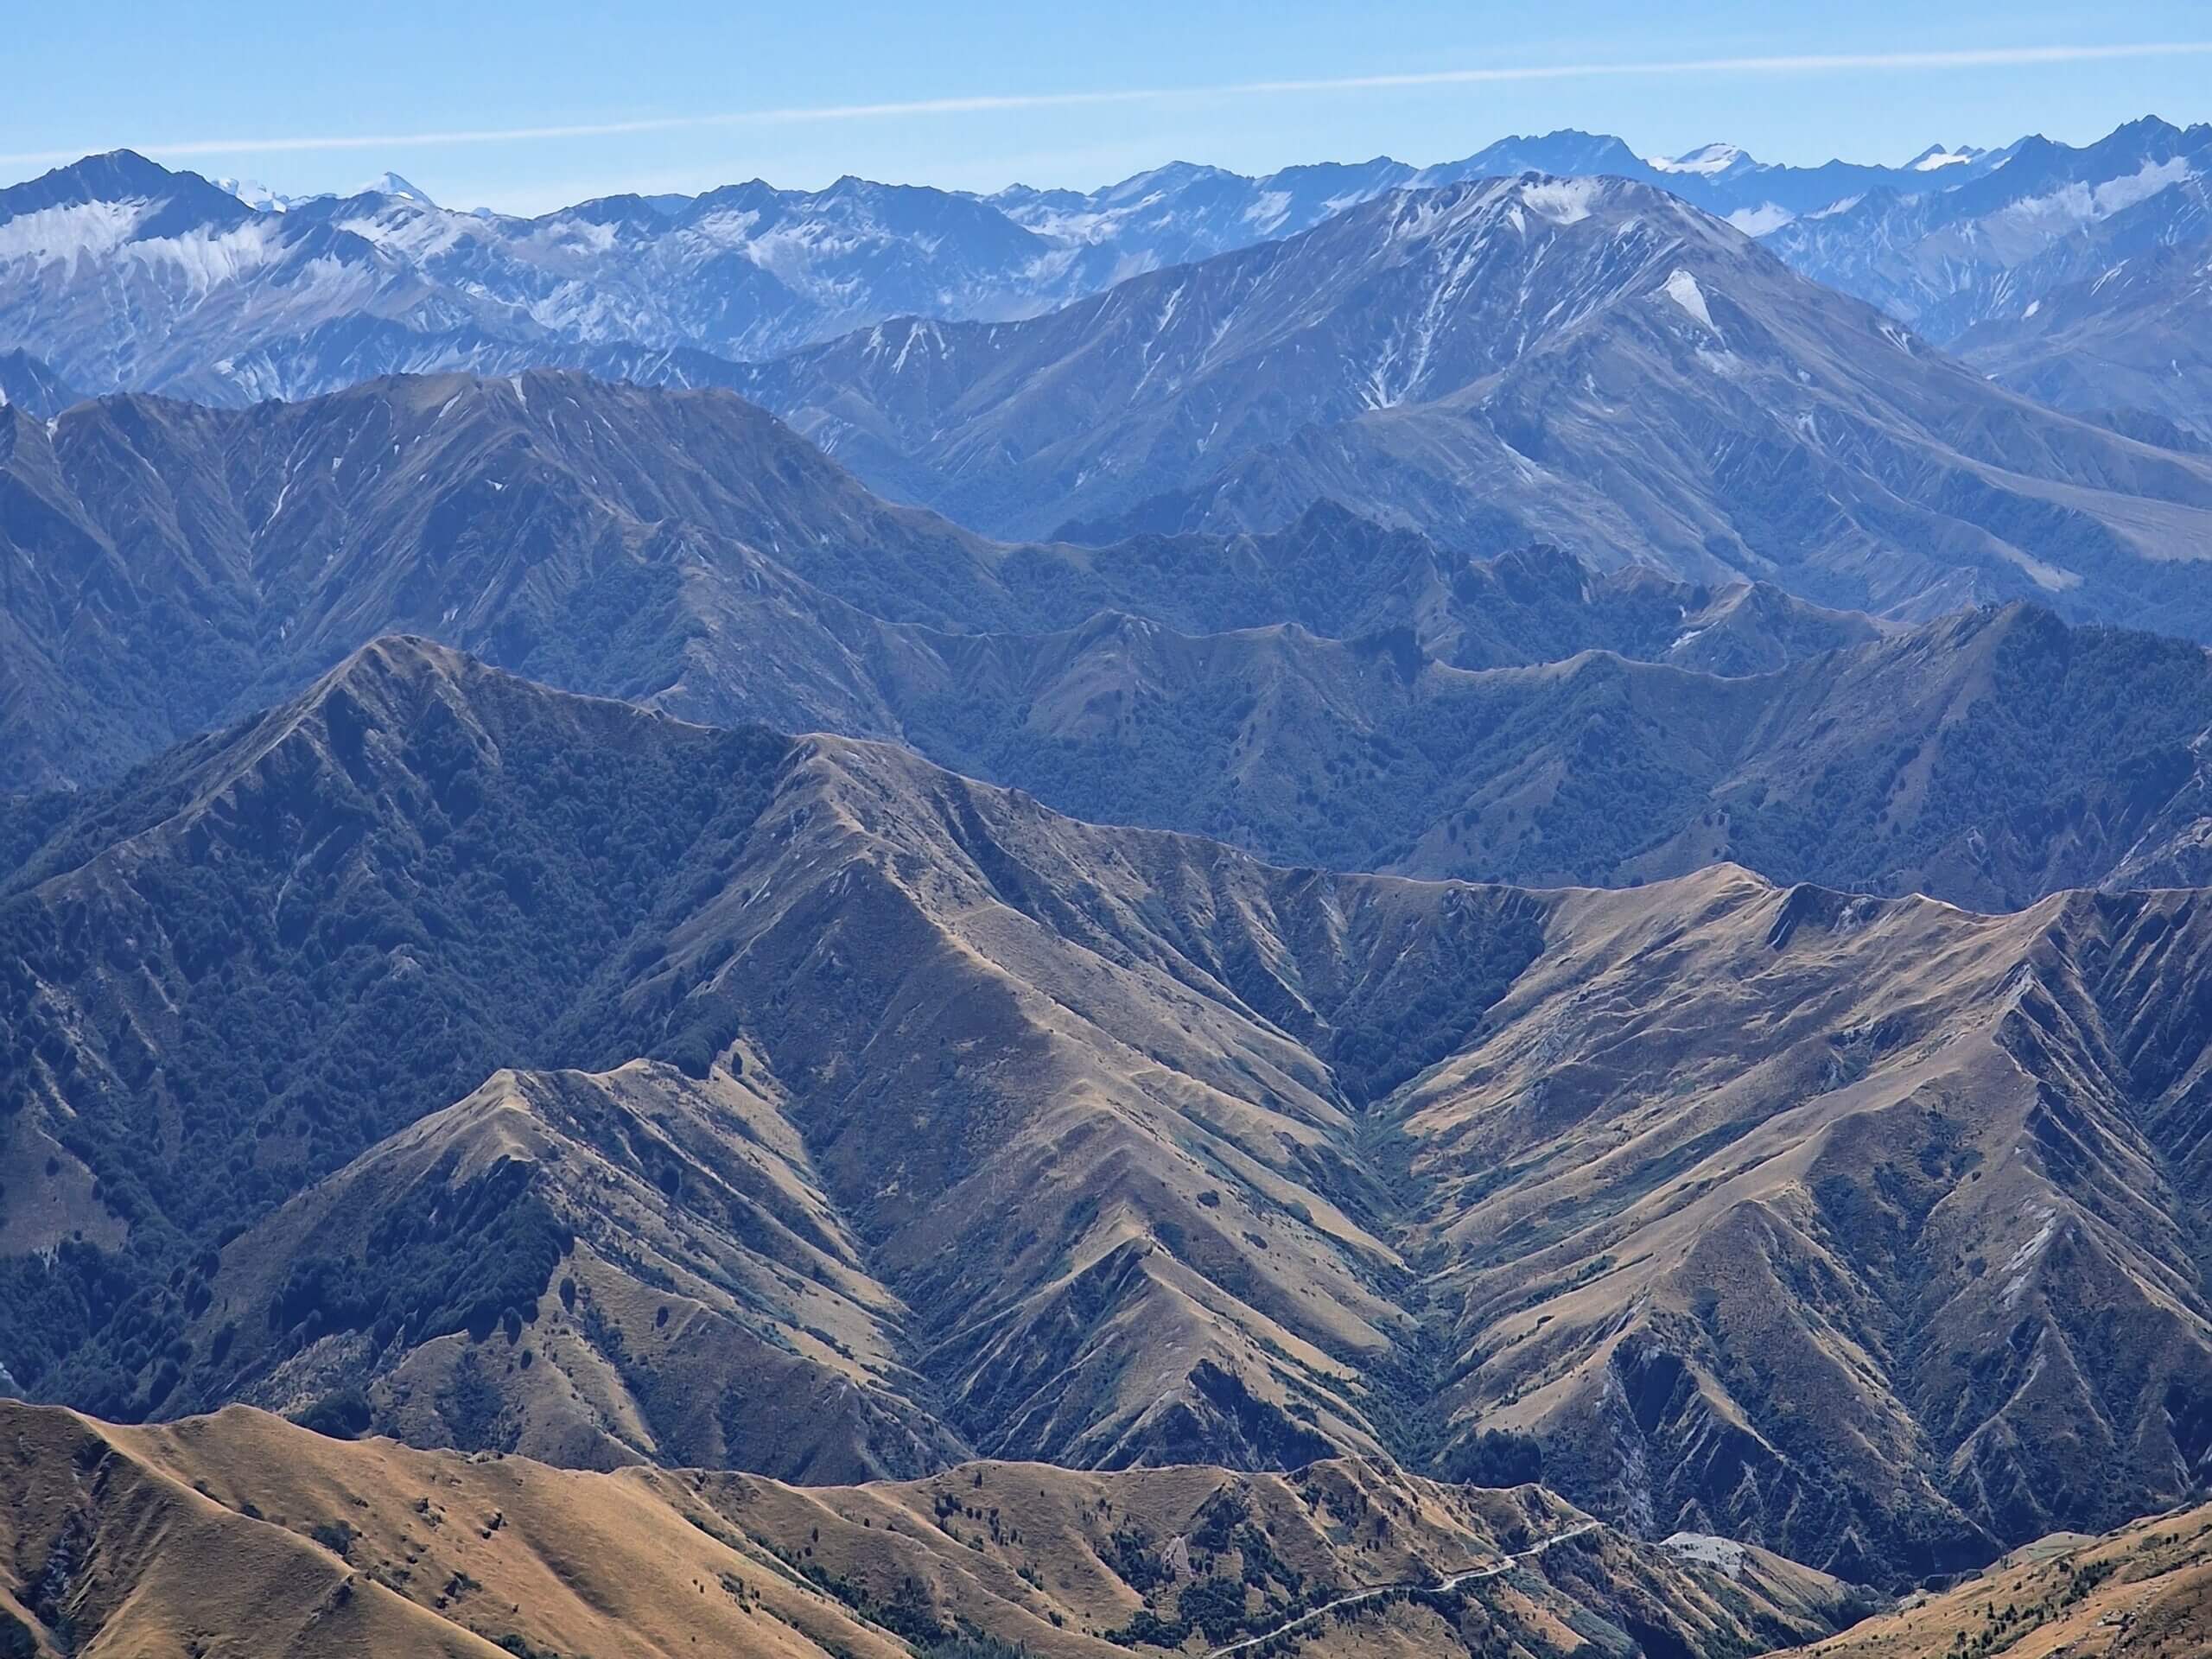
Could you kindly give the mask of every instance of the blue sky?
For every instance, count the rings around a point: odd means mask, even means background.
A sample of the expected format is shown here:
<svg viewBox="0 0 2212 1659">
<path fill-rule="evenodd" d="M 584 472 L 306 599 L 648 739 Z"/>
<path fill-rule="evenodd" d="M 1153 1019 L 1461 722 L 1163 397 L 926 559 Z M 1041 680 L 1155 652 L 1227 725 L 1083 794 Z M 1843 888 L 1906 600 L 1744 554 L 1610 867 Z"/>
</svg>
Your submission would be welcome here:
<svg viewBox="0 0 2212 1659">
<path fill-rule="evenodd" d="M 1997 143 L 2033 130 L 2078 143 L 2146 111 L 2183 123 L 2212 117 L 2212 10 L 2200 0 L 2139 0 L 2129 6 L 1868 1 L 1852 5 L 1549 0 L 1542 6 L 1408 3 L 1046 5 L 1017 3 L 729 6 L 674 0 L 616 19 L 605 5 L 401 3 L 354 10 L 228 0 L 217 26 L 199 8 L 112 0 L 102 6 L 19 5 L 8 19 L 9 97 L 0 103 L 0 181 L 35 175 L 61 156 L 128 143 L 166 162 L 297 192 L 346 186 L 391 168 L 449 204 L 531 211 L 613 191 L 695 190 L 753 176 L 816 186 L 842 174 L 988 190 L 1010 181 L 1090 186 L 1179 157 L 1258 172 L 1294 162 L 1391 154 L 1418 163 L 1463 155 L 1505 133 L 1574 126 L 1619 133 L 1643 153 L 1672 153 L 1722 137 L 1777 161 L 1901 160 L 1932 142 Z"/>
</svg>

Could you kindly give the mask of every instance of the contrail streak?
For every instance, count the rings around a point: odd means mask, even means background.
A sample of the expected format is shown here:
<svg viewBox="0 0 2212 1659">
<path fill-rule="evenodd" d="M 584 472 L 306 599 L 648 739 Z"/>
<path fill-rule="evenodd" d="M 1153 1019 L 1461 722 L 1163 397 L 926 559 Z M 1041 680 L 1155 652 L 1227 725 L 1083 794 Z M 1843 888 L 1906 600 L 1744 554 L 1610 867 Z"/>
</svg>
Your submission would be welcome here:
<svg viewBox="0 0 2212 1659">
<path fill-rule="evenodd" d="M 725 127 L 768 126 L 1122 105 L 1587 79 L 1712 75 L 1746 76 L 2056 65 L 2212 54 L 2212 40 L 2170 42 L 1708 58 L 1660 61 L 1495 66 L 1363 75 L 1247 81 L 1205 86 L 1135 88 L 966 96 L 650 117 L 613 121 L 392 133 L 196 139 L 132 146 L 148 153 L 175 157 L 448 147 L 632 135 Z M 65 163 L 87 153 L 84 149 L 0 154 L 0 165 Z"/>
</svg>

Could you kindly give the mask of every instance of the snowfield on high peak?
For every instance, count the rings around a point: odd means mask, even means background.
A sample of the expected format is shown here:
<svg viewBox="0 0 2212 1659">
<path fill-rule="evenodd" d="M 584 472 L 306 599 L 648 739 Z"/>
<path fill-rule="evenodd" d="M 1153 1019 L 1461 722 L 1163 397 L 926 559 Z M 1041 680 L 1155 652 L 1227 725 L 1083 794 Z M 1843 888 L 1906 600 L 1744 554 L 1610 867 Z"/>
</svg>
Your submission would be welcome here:
<svg viewBox="0 0 2212 1659">
<path fill-rule="evenodd" d="M 1605 189 L 1604 181 L 1590 179 L 1545 180 L 1522 185 L 1519 196 L 1529 209 L 1560 225 L 1573 225 L 1588 218 Z"/>
<path fill-rule="evenodd" d="M 1663 173 L 1713 176 L 1746 162 L 1750 159 L 1739 147 L 1725 143 L 1715 143 L 1706 145 L 1679 156 L 1647 158 L 1650 165 Z"/>
<path fill-rule="evenodd" d="M 28 260 L 35 271 L 54 264 L 71 264 L 114 253 L 130 239 L 150 204 L 143 200 L 77 203 L 40 209 L 0 222 L 0 263 Z"/>
<path fill-rule="evenodd" d="M 1738 209 L 1727 215 L 1726 220 L 1732 228 L 1755 238 L 1766 236 L 1792 222 L 1796 216 L 1790 211 L 1769 201 L 1755 207 Z"/>
</svg>

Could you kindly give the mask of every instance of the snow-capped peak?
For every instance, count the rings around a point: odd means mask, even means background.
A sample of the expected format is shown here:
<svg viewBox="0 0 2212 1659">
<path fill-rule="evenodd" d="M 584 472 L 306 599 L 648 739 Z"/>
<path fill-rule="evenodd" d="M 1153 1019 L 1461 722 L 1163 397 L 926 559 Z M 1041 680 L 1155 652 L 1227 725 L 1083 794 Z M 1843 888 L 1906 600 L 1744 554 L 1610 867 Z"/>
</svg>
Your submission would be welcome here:
<svg viewBox="0 0 2212 1659">
<path fill-rule="evenodd" d="M 1713 143 L 1674 157 L 1649 157 L 1648 163 L 1661 172 L 1714 176 L 1751 163 L 1751 158 L 1738 146 L 1724 143 Z"/>
<path fill-rule="evenodd" d="M 1906 164 L 1912 171 L 1932 172 L 1948 167 L 1970 163 L 1986 152 L 1972 146 L 1965 146 L 1951 149 L 1938 144 L 1930 146 Z"/>
<path fill-rule="evenodd" d="M 437 205 L 423 190 L 395 172 L 387 170 L 371 181 L 349 191 L 348 195 L 378 194 L 404 199 L 423 207 L 432 207 Z"/>
<path fill-rule="evenodd" d="M 247 206 L 263 212 L 282 213 L 292 206 L 296 199 L 280 194 L 256 181 L 229 177 L 219 177 L 211 181 L 217 188 L 235 197 Z"/>
<path fill-rule="evenodd" d="M 310 202 L 331 200 L 335 193 L 327 191 L 303 194 L 283 194 L 256 181 L 231 177 L 219 177 L 210 181 L 215 187 L 258 211 L 280 213 Z M 426 208 L 437 206 L 426 192 L 396 173 L 388 171 L 344 193 L 347 198 L 374 194 L 404 200 Z"/>
</svg>

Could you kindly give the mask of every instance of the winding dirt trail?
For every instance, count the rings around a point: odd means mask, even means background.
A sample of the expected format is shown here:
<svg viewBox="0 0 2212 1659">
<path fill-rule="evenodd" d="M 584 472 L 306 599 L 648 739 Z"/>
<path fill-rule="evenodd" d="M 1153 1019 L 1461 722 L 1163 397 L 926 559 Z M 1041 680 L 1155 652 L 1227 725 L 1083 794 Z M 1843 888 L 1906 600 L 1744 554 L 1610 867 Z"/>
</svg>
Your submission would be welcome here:
<svg viewBox="0 0 2212 1659">
<path fill-rule="evenodd" d="M 1408 1580 L 1371 1586 L 1335 1599 L 1271 1630 L 1211 1650 L 1206 1659 L 1222 1659 L 1319 1620 L 1339 1608 L 1370 1600 L 1396 1591 L 1416 1589 L 1446 1592 L 1466 1583 L 1501 1575 L 1519 1563 L 1542 1554 L 1557 1545 L 1599 1529 L 1599 1522 L 1586 1521 L 1544 1540 L 1523 1551 L 1505 1556 L 1500 1561 L 1432 1582 Z"/>
</svg>

